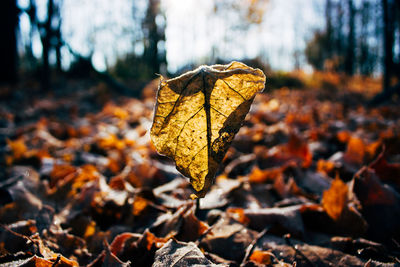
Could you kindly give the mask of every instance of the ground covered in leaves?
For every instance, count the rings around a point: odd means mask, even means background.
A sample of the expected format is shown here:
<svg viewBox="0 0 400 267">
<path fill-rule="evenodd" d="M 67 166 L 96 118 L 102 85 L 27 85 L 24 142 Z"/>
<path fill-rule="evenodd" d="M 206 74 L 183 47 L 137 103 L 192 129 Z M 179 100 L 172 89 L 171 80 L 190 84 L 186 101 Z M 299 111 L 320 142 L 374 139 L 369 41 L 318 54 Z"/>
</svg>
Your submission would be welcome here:
<svg viewBox="0 0 400 267">
<path fill-rule="evenodd" d="M 247 118 L 222 163 L 215 184 L 198 206 L 188 197 L 193 193 L 188 180 L 179 174 L 170 160 L 157 154 L 149 139 L 157 81 L 145 87 L 141 100 L 115 95 L 103 84 L 70 83 L 68 88 L 46 95 L 24 88 L 18 90 L 2 89 L 0 108 L 0 265 L 45 266 L 189 266 L 193 265 L 240 266 L 276 265 L 281 266 L 380 266 L 385 263 L 390 267 L 400 263 L 400 109 L 394 105 L 367 107 L 363 95 L 337 90 L 293 90 L 283 89 L 258 95 Z"/>
</svg>

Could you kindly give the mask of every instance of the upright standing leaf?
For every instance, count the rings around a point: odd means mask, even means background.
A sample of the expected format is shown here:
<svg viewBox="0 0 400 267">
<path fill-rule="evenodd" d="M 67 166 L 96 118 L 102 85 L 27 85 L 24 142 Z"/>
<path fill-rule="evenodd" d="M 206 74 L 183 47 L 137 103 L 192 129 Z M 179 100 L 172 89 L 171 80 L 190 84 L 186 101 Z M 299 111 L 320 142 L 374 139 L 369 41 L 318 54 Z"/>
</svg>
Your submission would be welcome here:
<svg viewBox="0 0 400 267">
<path fill-rule="evenodd" d="M 190 178 L 191 183 L 196 192 L 197 197 L 203 197 L 213 182 L 218 167 L 235 135 L 238 131 L 246 115 L 257 92 L 264 90 L 265 76 L 261 70 L 251 68 L 242 63 L 233 62 L 227 65 L 202 66 L 195 70 L 186 73 L 176 78 L 168 80 L 161 79 L 159 87 L 153 124 L 151 130 L 151 139 L 158 152 L 174 159 L 177 169 L 184 175 Z"/>
</svg>

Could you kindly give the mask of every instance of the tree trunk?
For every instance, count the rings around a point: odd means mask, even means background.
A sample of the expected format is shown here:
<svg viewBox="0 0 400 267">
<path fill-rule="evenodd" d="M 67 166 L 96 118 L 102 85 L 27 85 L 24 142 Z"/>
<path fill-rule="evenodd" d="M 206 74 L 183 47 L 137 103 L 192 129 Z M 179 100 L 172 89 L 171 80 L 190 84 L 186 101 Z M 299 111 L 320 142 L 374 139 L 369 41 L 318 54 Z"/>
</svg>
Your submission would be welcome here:
<svg viewBox="0 0 400 267">
<path fill-rule="evenodd" d="M 49 90 L 50 84 L 50 71 L 49 56 L 51 43 L 52 33 L 52 29 L 51 25 L 53 17 L 54 9 L 54 0 L 48 0 L 47 13 L 47 19 L 45 23 L 44 24 L 44 33 L 42 37 L 43 53 L 42 57 L 43 61 L 42 72 L 42 89 L 45 91 Z"/>
<path fill-rule="evenodd" d="M 355 13 L 355 9 L 354 5 L 353 0 L 348 0 L 349 18 L 349 31 L 347 41 L 347 47 L 345 65 L 345 72 L 349 75 L 354 75 L 355 49 Z"/>
<path fill-rule="evenodd" d="M 55 47 L 56 55 L 56 69 L 59 73 L 60 72 L 62 71 L 61 62 L 61 50 L 62 46 L 61 33 L 61 24 L 60 22 L 56 30 L 55 31 L 55 37 L 57 38 L 57 42 Z"/>
<path fill-rule="evenodd" d="M 359 39 L 360 41 L 360 48 L 359 65 L 360 73 L 363 75 L 370 75 L 372 72 L 372 63 L 370 59 L 371 57 L 370 52 L 370 48 L 368 42 L 369 31 L 368 30 L 369 25 L 371 8 L 370 3 L 369 1 L 364 1 L 361 10 L 361 31 L 360 33 L 361 35 Z"/>
<path fill-rule="evenodd" d="M 161 63 L 166 62 L 162 55 L 161 55 L 157 45 L 158 45 L 159 41 L 165 40 L 165 36 L 164 31 L 166 29 L 160 29 L 156 22 L 156 18 L 160 13 L 160 0 L 148 0 L 149 5 L 147 11 L 142 27 L 147 30 L 147 36 L 145 36 L 145 48 L 144 52 L 143 57 L 151 69 L 151 72 L 156 73 L 160 73 L 160 67 Z"/>
<path fill-rule="evenodd" d="M 63 42 L 62 39 L 61 27 L 62 23 L 61 13 L 60 8 L 61 10 L 61 3 L 62 2 L 58 1 L 57 2 L 53 16 L 54 15 L 56 17 L 58 22 L 56 27 L 54 30 L 55 45 L 54 47 L 56 54 L 56 70 L 60 73 L 62 70 L 61 65 L 62 61 L 61 50 Z"/>
<path fill-rule="evenodd" d="M 335 46 L 334 51 L 335 49 L 335 55 L 337 58 L 337 64 L 336 69 L 341 72 L 344 71 L 344 49 L 343 38 L 344 40 L 343 33 L 343 19 L 344 15 L 343 4 L 340 0 L 336 5 L 337 13 L 337 20 L 335 30 Z"/>
<path fill-rule="evenodd" d="M 392 74 L 393 62 L 393 52 L 394 38 L 393 15 L 392 17 L 393 11 L 393 6 L 390 0 L 382 0 L 383 14 L 383 20 L 384 26 L 383 24 L 384 32 L 383 37 L 384 49 L 383 76 L 383 87 L 384 91 L 388 91 L 391 85 L 390 82 Z"/>
<path fill-rule="evenodd" d="M 398 41 L 397 39 L 398 45 L 399 47 L 400 45 L 400 1 L 395 1 L 395 17 L 397 20 L 397 33 Z M 395 73 L 397 74 L 398 81 L 400 81 L 400 49 L 397 49 L 398 53 L 397 54 L 397 62 L 396 64 L 397 66 L 394 72 Z"/>
<path fill-rule="evenodd" d="M 326 24 L 326 36 L 327 58 L 330 59 L 331 59 L 333 55 L 333 51 L 332 42 L 333 38 L 332 33 L 333 33 L 332 20 L 332 10 L 333 12 L 332 4 L 332 0 L 326 0 L 325 12 Z"/>
<path fill-rule="evenodd" d="M 2 38 L 0 42 L 0 82 L 16 82 L 17 78 L 17 40 L 16 33 L 18 22 L 18 11 L 17 7 L 16 0 L 0 0 L 0 30 Z"/>
<path fill-rule="evenodd" d="M 392 86 L 391 81 L 393 75 L 398 77 L 400 76 L 395 70 L 397 64 L 394 64 L 394 36 L 395 26 L 394 22 L 395 18 L 395 12 L 396 4 L 389 0 L 382 0 L 383 18 L 383 26 L 384 30 L 383 35 L 384 55 L 383 62 L 383 91 L 377 95 L 371 100 L 371 104 L 380 104 L 386 101 L 390 101 L 395 93 L 396 94 L 400 95 L 400 82 Z"/>
</svg>

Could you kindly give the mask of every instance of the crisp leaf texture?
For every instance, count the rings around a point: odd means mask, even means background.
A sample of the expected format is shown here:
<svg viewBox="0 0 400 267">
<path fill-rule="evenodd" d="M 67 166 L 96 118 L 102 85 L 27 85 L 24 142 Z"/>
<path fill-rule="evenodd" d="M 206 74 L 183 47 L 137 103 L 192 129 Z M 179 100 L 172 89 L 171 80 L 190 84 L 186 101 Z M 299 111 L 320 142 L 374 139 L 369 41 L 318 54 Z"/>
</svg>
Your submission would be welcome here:
<svg viewBox="0 0 400 267">
<path fill-rule="evenodd" d="M 195 70 L 186 73 L 176 78 L 168 80 L 161 79 L 159 87 L 153 125 L 151 131 L 151 139 L 158 152 L 174 159 L 177 169 L 184 175 L 190 178 L 193 188 L 197 191 L 196 196 L 203 197 L 213 182 L 218 167 L 235 135 L 238 131 L 246 115 L 257 92 L 261 92 L 264 88 L 265 82 L 265 76 L 261 70 L 251 68 L 240 62 L 233 62 L 227 65 L 202 66 Z"/>
<path fill-rule="evenodd" d="M 174 266 L 218 266 L 211 262 L 206 258 L 198 247 L 192 242 L 186 243 L 182 242 L 178 242 L 174 240 L 170 239 L 167 243 L 157 251 L 155 255 L 155 260 L 152 266 L 154 267 L 169 266 L 173 267 Z"/>
</svg>

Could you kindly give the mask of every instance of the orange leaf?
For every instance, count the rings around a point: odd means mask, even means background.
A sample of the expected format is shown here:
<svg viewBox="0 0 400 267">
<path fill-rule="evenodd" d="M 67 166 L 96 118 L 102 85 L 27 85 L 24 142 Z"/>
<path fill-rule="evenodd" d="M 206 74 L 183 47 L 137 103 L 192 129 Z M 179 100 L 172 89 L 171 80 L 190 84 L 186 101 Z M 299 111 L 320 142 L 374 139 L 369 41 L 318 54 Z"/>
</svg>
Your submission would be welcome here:
<svg viewBox="0 0 400 267">
<path fill-rule="evenodd" d="M 331 187 L 323 192 L 322 205 L 327 214 L 334 220 L 338 220 L 340 217 L 347 204 L 348 198 L 348 188 L 346 184 L 337 176 L 332 182 Z"/>
<path fill-rule="evenodd" d="M 112 242 L 110 246 L 110 250 L 113 254 L 117 255 L 122 252 L 126 242 L 131 239 L 137 238 L 139 237 L 135 234 L 127 232 L 124 232 L 124 233 L 117 235 Z"/>
<path fill-rule="evenodd" d="M 112 189 L 121 191 L 125 190 L 125 179 L 120 176 L 113 176 L 109 182 L 109 185 Z"/>
<path fill-rule="evenodd" d="M 168 237 L 164 238 L 159 238 L 150 232 L 146 230 L 143 235 L 143 240 L 146 244 L 145 245 L 147 249 L 147 250 L 151 250 L 151 249 L 153 245 L 157 248 L 159 248 L 169 239 Z"/>
<path fill-rule="evenodd" d="M 311 114 L 292 113 L 288 113 L 290 114 L 287 114 L 285 119 L 287 124 L 306 125 L 308 125 L 312 123 L 313 119 L 311 115 Z"/>
<path fill-rule="evenodd" d="M 341 143 L 345 143 L 348 142 L 351 137 L 349 132 L 344 130 L 343 131 L 339 131 L 337 134 L 337 138 Z"/>
<path fill-rule="evenodd" d="M 309 167 L 312 163 L 312 154 L 309 149 L 306 141 L 302 139 L 302 138 L 295 134 L 291 134 L 287 145 L 287 150 L 291 155 L 299 158 L 303 160 L 302 167 L 306 168 Z"/>
<path fill-rule="evenodd" d="M 12 153 L 13 159 L 17 160 L 22 158 L 27 151 L 27 146 L 26 148 L 25 142 L 23 137 L 20 138 L 13 141 L 7 139 L 7 143 L 10 148 Z"/>
<path fill-rule="evenodd" d="M 351 163 L 358 164 L 362 164 L 364 160 L 364 158 L 366 151 L 366 147 L 364 143 L 361 138 L 355 137 L 351 137 L 347 145 L 347 148 L 344 156 L 347 161 Z"/>
<path fill-rule="evenodd" d="M 75 174 L 76 170 L 76 168 L 70 165 L 65 164 L 61 164 L 59 165 L 55 165 L 53 168 L 53 169 L 50 174 L 50 187 L 52 187 L 56 186 L 59 181 L 63 180 L 67 176 Z"/>
<path fill-rule="evenodd" d="M 136 196 L 138 197 L 135 197 L 132 208 L 132 212 L 134 216 L 138 216 L 141 215 L 148 205 L 148 200 L 142 197 Z"/>
<path fill-rule="evenodd" d="M 260 170 L 258 167 L 254 167 L 252 171 L 249 176 L 249 181 L 252 183 L 262 183 L 270 181 L 274 181 L 277 177 L 282 175 L 282 168 L 273 168 L 264 170 Z"/>
<path fill-rule="evenodd" d="M 108 158 L 108 162 L 107 167 L 112 173 L 118 173 L 121 169 L 120 163 L 116 160 L 111 158 Z"/>
<path fill-rule="evenodd" d="M 335 163 L 333 162 L 321 159 L 319 159 L 317 163 L 317 171 L 323 173 L 327 174 L 328 175 L 333 171 L 335 167 Z"/>
<path fill-rule="evenodd" d="M 114 148 L 120 150 L 124 148 L 125 148 L 125 143 L 121 140 L 114 134 L 109 134 L 109 135 L 105 137 L 101 137 L 98 141 L 98 146 L 106 150 L 108 149 L 112 149 Z"/>
<path fill-rule="evenodd" d="M 50 260 L 53 262 L 54 262 L 53 265 L 51 266 L 63 266 L 68 267 L 68 266 L 72 267 L 76 267 L 79 266 L 78 262 L 74 261 L 76 260 L 71 260 L 61 255 L 57 255 Z M 57 264 L 54 264 L 55 262 L 57 261 Z M 56 260 L 58 259 L 58 261 Z"/>
<path fill-rule="evenodd" d="M 268 265 L 272 263 L 271 260 L 271 252 L 258 250 L 254 250 L 250 257 L 249 258 L 250 260 L 255 262 L 259 264 L 261 264 Z"/>
<path fill-rule="evenodd" d="M 80 188 L 85 184 L 90 181 L 98 179 L 100 174 L 98 172 L 95 166 L 89 164 L 85 164 L 87 165 L 82 166 L 79 170 L 78 176 L 74 179 L 72 187 L 75 190 Z"/>
<path fill-rule="evenodd" d="M 371 143 L 367 145 L 365 151 L 366 149 L 366 154 L 368 155 L 368 159 L 372 159 L 376 157 L 378 149 L 380 148 L 382 144 L 380 140 L 377 141 L 372 143 Z"/>
<path fill-rule="evenodd" d="M 26 262 L 25 262 L 24 266 L 48 267 L 57 266 L 76 267 L 80 265 L 76 262 L 77 261 L 70 260 L 61 255 L 55 255 L 53 258 L 49 259 L 45 259 L 41 257 L 39 257 L 35 255 Z"/>
<path fill-rule="evenodd" d="M 84 238 L 87 238 L 95 234 L 96 230 L 96 225 L 95 221 L 91 221 L 86 227 L 84 234 Z"/>
<path fill-rule="evenodd" d="M 234 219 L 243 224 L 247 225 L 250 221 L 250 219 L 246 216 L 243 208 L 228 208 L 226 212 L 232 215 Z"/>
<path fill-rule="evenodd" d="M 113 115 L 118 118 L 122 120 L 126 120 L 129 116 L 128 112 L 125 110 L 121 108 L 117 107 L 114 110 Z"/>
</svg>

